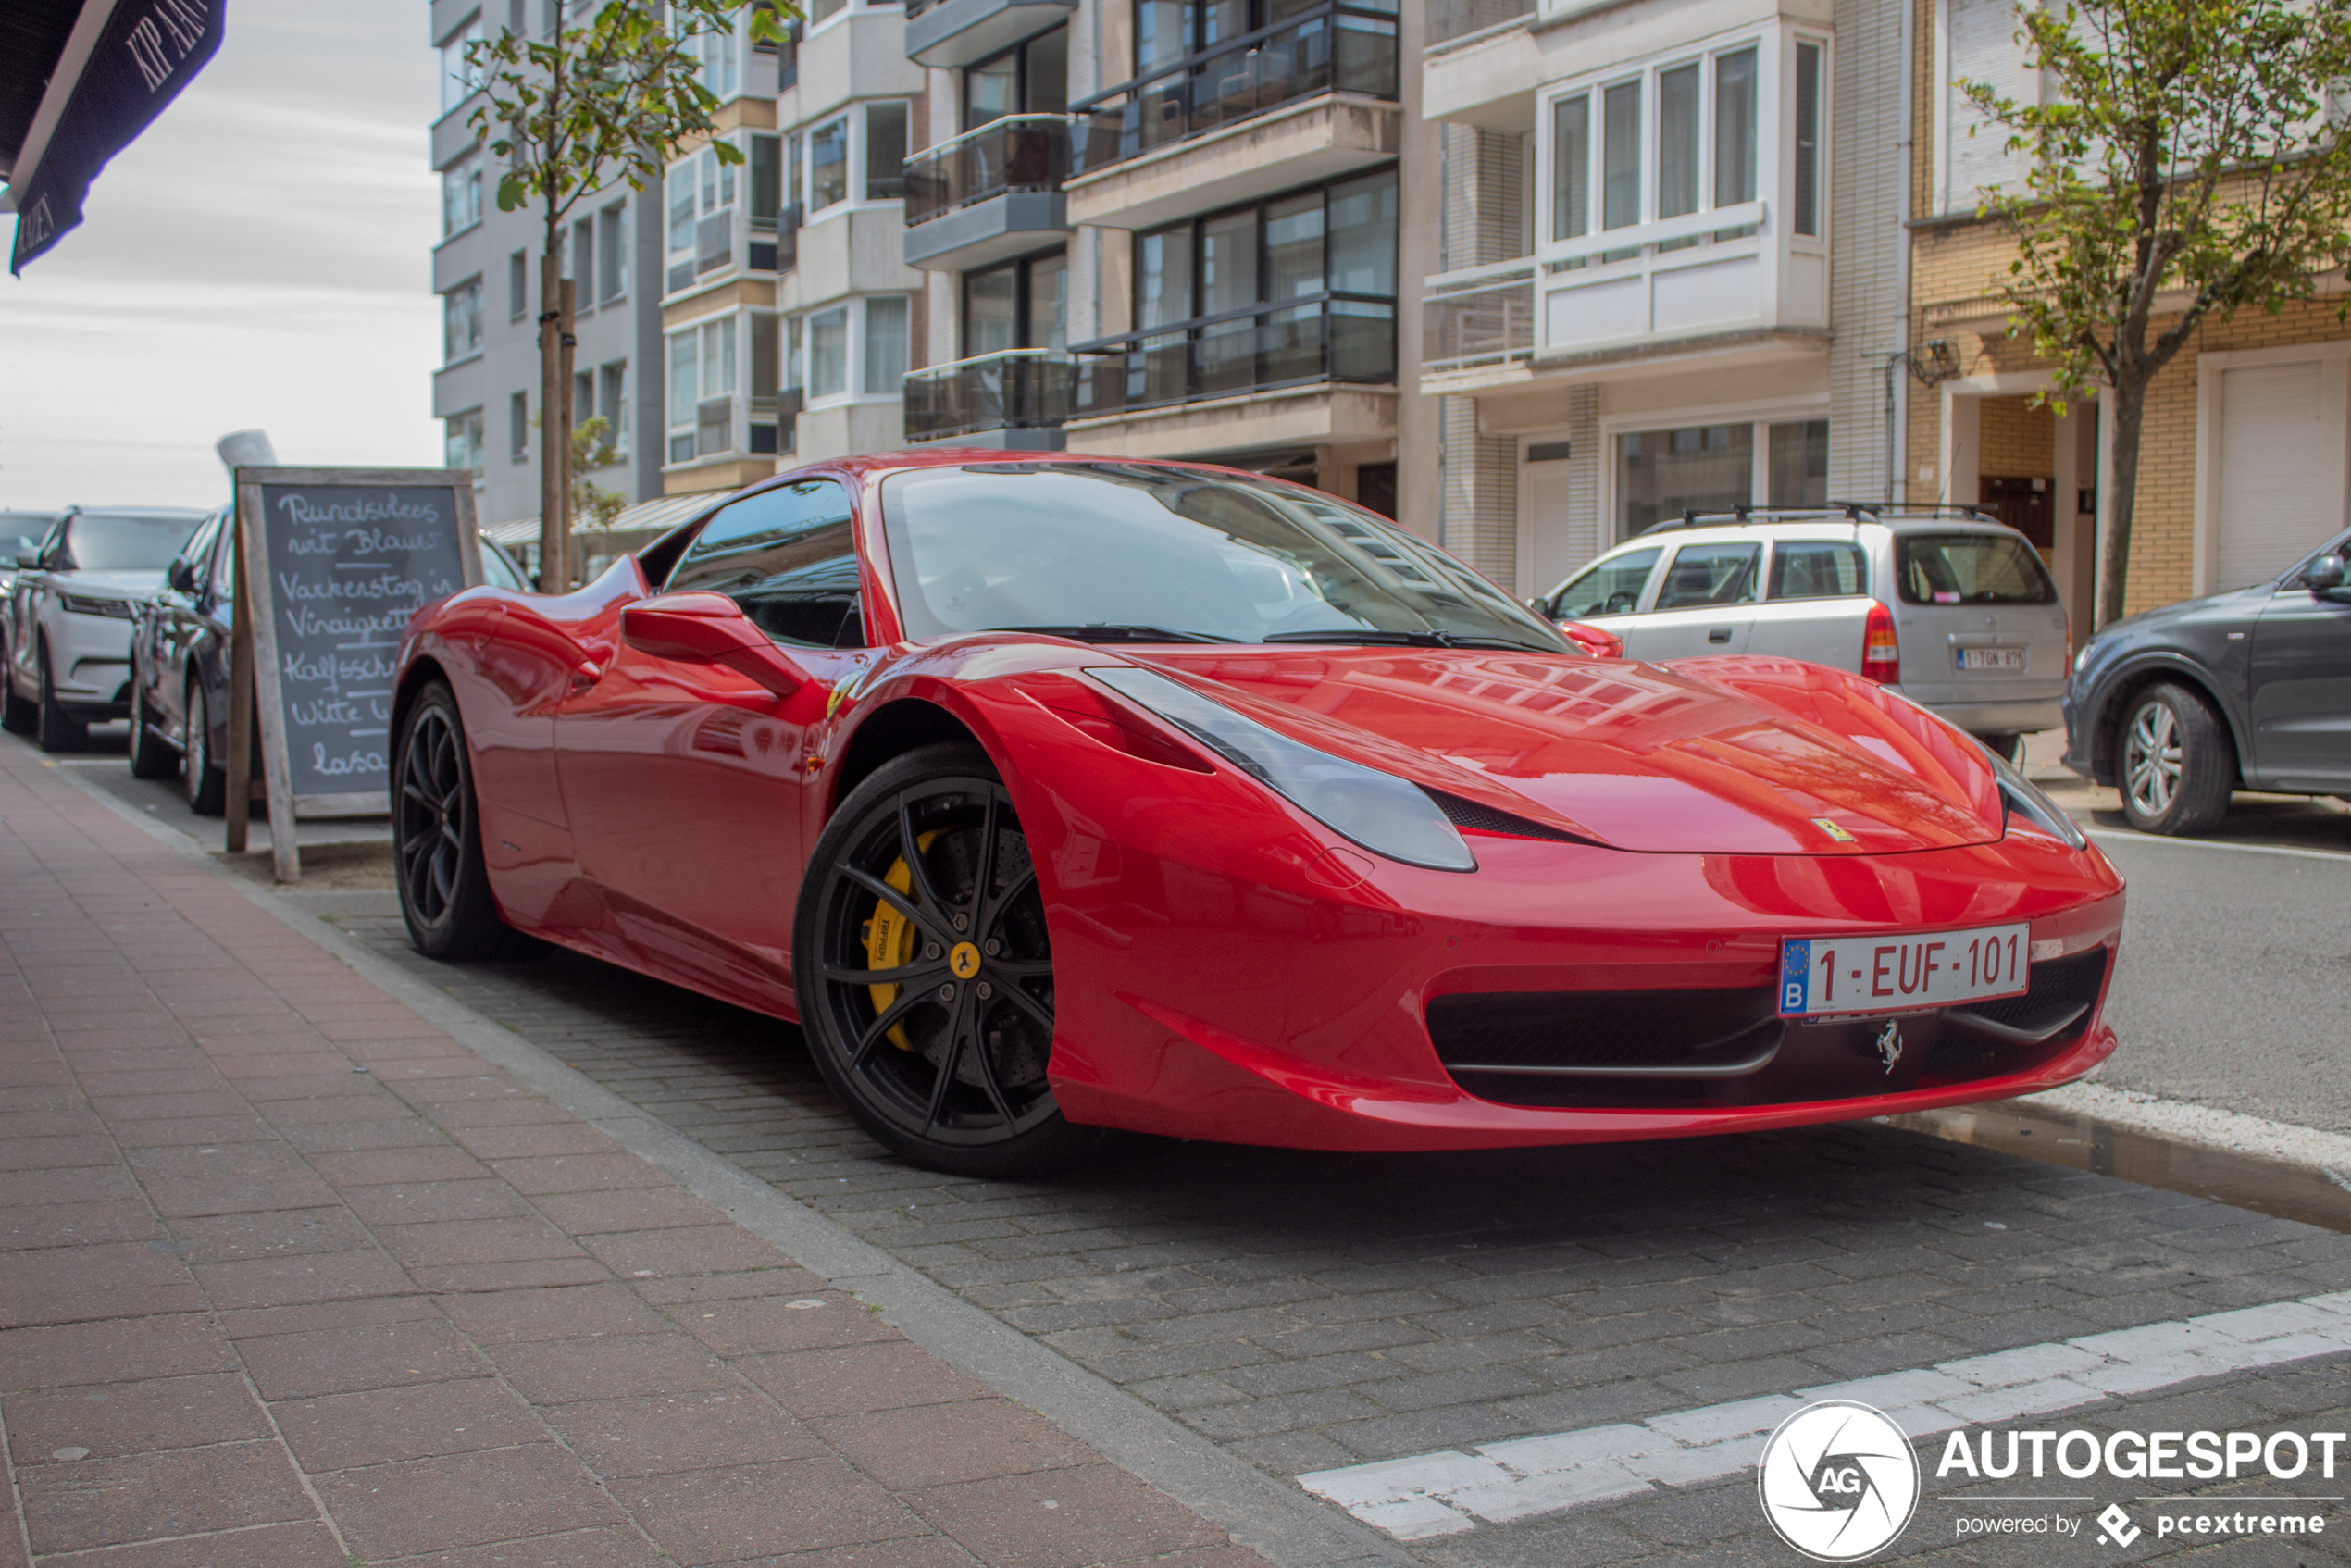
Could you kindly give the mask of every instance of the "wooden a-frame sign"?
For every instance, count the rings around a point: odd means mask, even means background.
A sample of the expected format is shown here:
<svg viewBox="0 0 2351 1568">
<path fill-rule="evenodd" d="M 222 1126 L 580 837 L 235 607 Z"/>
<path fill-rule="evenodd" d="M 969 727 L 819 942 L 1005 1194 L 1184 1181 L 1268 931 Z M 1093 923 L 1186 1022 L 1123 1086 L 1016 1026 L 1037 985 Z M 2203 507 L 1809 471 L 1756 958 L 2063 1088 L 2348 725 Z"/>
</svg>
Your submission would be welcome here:
<svg viewBox="0 0 2351 1568">
<path fill-rule="evenodd" d="M 408 617 L 420 605 L 482 580 L 472 473 L 464 469 L 344 469 L 241 467 L 235 470 L 236 552 L 227 780 L 227 850 L 243 852 L 249 830 L 254 724 L 258 722 L 276 877 L 290 882 L 301 875 L 294 823 L 303 818 L 379 815 L 390 811 L 393 660 Z"/>
</svg>

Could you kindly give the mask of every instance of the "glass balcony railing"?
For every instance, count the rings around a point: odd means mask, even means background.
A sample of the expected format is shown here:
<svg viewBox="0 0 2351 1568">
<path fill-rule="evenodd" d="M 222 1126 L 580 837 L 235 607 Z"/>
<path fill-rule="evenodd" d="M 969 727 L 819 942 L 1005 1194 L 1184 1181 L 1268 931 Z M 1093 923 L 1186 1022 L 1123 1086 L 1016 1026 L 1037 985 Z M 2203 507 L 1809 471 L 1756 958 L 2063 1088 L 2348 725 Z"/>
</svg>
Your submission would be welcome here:
<svg viewBox="0 0 2351 1568">
<path fill-rule="evenodd" d="M 905 222 L 910 228 L 954 209 L 1010 192 L 1058 192 L 1070 168 L 1071 124 L 1063 115 L 1019 115 L 1001 118 L 915 155 L 905 162 Z"/>
<path fill-rule="evenodd" d="M 1432 48 L 1462 37 L 1524 18 L 1531 17 L 1536 9 L 1536 0 L 1427 0 L 1425 45 Z"/>
<path fill-rule="evenodd" d="M 994 429 L 1058 427 L 1069 417 L 1081 367 L 1076 356 L 1056 350 L 1017 348 L 909 372 L 903 382 L 905 433 L 910 442 L 931 441 Z"/>
<path fill-rule="evenodd" d="M 1133 80 L 1073 107 L 1073 174 L 1088 173 L 1318 93 L 1338 91 L 1393 100 L 1399 95 L 1397 26 L 1392 6 L 1326 4 Z"/>
<path fill-rule="evenodd" d="M 1387 383 L 1396 379 L 1395 301 L 1385 297 L 1327 293 L 1145 330 L 1083 345 L 1089 361 L 1081 369 L 1072 417 L 1086 417 L 1321 381 Z"/>
<path fill-rule="evenodd" d="M 1535 347 L 1535 259 L 1530 257 L 1438 275 L 1425 280 L 1424 302 L 1424 368 L 1442 370 L 1527 358 Z"/>
</svg>

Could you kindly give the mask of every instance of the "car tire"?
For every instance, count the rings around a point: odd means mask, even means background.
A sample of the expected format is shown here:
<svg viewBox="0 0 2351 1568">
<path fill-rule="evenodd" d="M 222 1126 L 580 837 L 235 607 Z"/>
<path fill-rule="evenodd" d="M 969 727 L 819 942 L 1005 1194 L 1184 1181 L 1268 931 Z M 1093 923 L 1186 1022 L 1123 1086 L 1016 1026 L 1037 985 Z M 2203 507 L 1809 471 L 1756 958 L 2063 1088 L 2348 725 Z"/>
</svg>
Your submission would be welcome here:
<svg viewBox="0 0 2351 1568">
<path fill-rule="evenodd" d="M 404 716 L 393 756 L 392 809 L 396 875 L 401 911 L 415 948 L 436 960 L 462 961 L 501 957 L 515 949 L 518 936 L 500 916 L 489 884 L 479 824 L 479 806 L 461 715 L 452 689 L 438 679 L 426 687 Z"/>
<path fill-rule="evenodd" d="M 135 667 L 131 682 L 133 692 L 131 723 L 128 753 L 130 770 L 133 778 L 144 780 L 160 780 L 174 778 L 180 766 L 180 755 L 155 731 L 155 718 Z"/>
<path fill-rule="evenodd" d="M 2220 822 L 2228 808 L 2235 773 L 2233 748 L 2222 720 L 2197 692 L 2165 681 L 2136 693 L 2124 714 L 2117 741 L 2119 790 L 2125 819 L 2139 831 L 2168 836 L 2191 836 L 2207 832 Z"/>
<path fill-rule="evenodd" d="M 38 708 L 36 703 L 21 697 L 16 692 L 14 678 L 9 663 L 9 653 L 5 640 L 0 640 L 0 728 L 19 736 L 31 736 L 37 728 Z"/>
<path fill-rule="evenodd" d="M 185 748 L 181 760 L 182 794 L 192 813 L 201 816 L 219 816 L 225 812 L 226 786 L 225 766 L 213 755 L 208 698 L 200 678 L 192 677 L 188 682 L 183 710 L 186 715 Z"/>
<path fill-rule="evenodd" d="M 1109 1135 L 1066 1121 L 1046 1079 L 1052 1038 L 1052 967 L 1041 899 L 1026 840 L 998 773 L 976 746 L 929 745 L 887 763 L 858 786 L 832 816 L 809 860 L 796 915 L 793 949 L 801 1018 L 809 1049 L 829 1088 L 869 1135 L 914 1165 L 988 1179 L 1033 1175 L 1091 1154 Z"/>
<path fill-rule="evenodd" d="M 42 751 L 51 753 L 80 749 L 88 743 L 88 724 L 67 711 L 56 698 L 46 641 L 37 645 L 39 693 L 36 740 Z"/>
</svg>

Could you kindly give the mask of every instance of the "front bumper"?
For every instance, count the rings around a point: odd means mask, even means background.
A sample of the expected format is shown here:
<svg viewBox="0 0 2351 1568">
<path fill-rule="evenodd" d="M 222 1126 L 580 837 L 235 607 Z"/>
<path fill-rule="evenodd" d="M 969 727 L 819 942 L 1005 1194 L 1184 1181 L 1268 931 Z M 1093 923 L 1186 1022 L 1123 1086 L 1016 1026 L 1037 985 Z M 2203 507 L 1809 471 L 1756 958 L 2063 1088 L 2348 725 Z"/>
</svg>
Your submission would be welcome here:
<svg viewBox="0 0 2351 1568">
<path fill-rule="evenodd" d="M 1993 703 L 1952 703 L 1922 701 L 1922 704 L 1942 718 L 1974 735 L 2034 733 L 2057 728 L 2064 722 L 2060 701 L 2053 696 L 2047 699 Z"/>
<path fill-rule="evenodd" d="M 79 716 L 89 718 L 120 718 L 129 713 L 130 647 L 132 624 L 130 619 L 91 615 L 59 607 L 42 618 L 51 654 L 52 681 L 59 703 Z"/>
</svg>

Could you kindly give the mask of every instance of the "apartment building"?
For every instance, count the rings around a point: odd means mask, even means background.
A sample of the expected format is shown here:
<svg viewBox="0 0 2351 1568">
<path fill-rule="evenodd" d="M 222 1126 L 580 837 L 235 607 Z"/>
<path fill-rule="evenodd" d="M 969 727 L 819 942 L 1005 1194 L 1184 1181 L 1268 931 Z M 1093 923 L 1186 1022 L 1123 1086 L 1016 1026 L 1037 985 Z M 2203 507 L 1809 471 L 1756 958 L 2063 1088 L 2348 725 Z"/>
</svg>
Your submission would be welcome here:
<svg viewBox="0 0 2351 1568">
<path fill-rule="evenodd" d="M 2026 167 L 1953 84 L 1960 79 L 1992 82 L 2022 102 L 2041 91 L 2015 38 L 2011 0 L 1913 0 L 1912 303 L 1919 338 L 1940 367 L 1934 383 L 1909 382 L 1906 460 L 1913 495 L 1988 504 L 2032 537 L 2050 562 L 2080 640 L 2090 629 L 2111 440 L 2111 409 L 2095 395 L 2069 400 L 2065 412 L 2033 404 L 2051 376 L 2026 342 L 2011 340 L 1997 293 L 2014 248 L 2002 226 L 1975 217 L 1984 192 L 2017 188 Z M 2145 423 L 2125 608 L 2133 611 L 2268 580 L 2341 529 L 2351 511 L 2351 336 L 2331 298 L 2206 324 L 2152 385 Z M 2173 325 L 2185 296 L 2158 297 L 2151 335 Z"/>
<path fill-rule="evenodd" d="M 463 49 L 488 28 L 548 31 L 556 22 L 552 0 L 431 0 L 432 40 L 441 60 L 441 112 L 430 131 L 431 156 L 442 190 L 442 237 L 432 255 L 432 286 L 442 305 L 442 364 L 433 376 L 432 412 L 444 424 L 446 464 L 477 474 L 478 516 L 493 533 L 534 557 L 540 504 L 542 385 L 539 342 L 544 226 L 530 211 L 501 213 L 493 200 L 499 170 L 466 122 L 471 98 Z M 578 203 L 566 224 L 560 253 L 566 275 L 578 283 L 574 419 L 603 416 L 621 456 L 615 465 L 584 477 L 635 500 L 662 494 L 664 460 L 659 296 L 663 233 L 659 190 L 633 193 L 622 184 Z"/>
<path fill-rule="evenodd" d="M 1421 6 L 1390 0 L 908 0 L 903 51 L 929 74 L 907 187 L 903 258 L 927 275 L 915 367 L 906 379 L 909 441 L 1219 461 L 1308 482 L 1435 532 L 1439 458 L 1435 415 L 1406 371 L 1419 352 L 1416 279 L 1433 254 L 1437 189 L 1434 141 L 1414 129 Z"/>
<path fill-rule="evenodd" d="M 685 147 L 667 172 L 661 328 L 666 380 L 662 483 L 666 494 L 732 489 L 794 464 L 902 445 L 902 387 L 923 324 L 925 278 L 902 255 L 907 151 L 924 125 L 924 71 L 902 52 L 903 8 L 863 0 L 809 0 L 786 45 L 752 44 L 747 31 L 707 38 L 704 81 L 720 98 L 715 134 L 742 154 L 740 165 L 728 165 L 705 143 Z"/>
<path fill-rule="evenodd" d="M 1430 0 L 1430 36 L 1421 65 L 1424 112 L 1441 127 L 1447 217 L 1442 270 L 1427 280 L 1422 390 L 1443 400 L 1448 543 L 1525 594 L 1548 591 L 1596 554 L 1685 510 L 1900 497 L 1898 394 L 1909 351 L 1904 299 L 1908 24 L 1899 6 L 1835 0 Z"/>
</svg>

